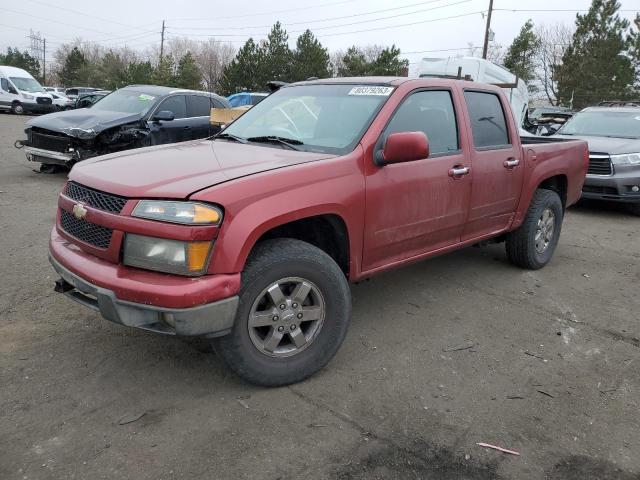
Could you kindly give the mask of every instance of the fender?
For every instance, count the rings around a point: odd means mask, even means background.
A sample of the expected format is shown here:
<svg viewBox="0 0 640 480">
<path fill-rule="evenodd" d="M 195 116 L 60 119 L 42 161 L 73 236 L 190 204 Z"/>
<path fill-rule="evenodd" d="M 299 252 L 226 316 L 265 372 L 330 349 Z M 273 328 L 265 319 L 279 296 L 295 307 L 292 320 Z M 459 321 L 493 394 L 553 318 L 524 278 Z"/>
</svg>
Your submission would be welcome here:
<svg viewBox="0 0 640 480">
<path fill-rule="evenodd" d="M 252 249 L 261 236 L 273 228 L 301 219 L 323 215 L 335 215 L 345 223 L 349 241 L 349 259 L 352 277 L 360 271 L 365 201 L 365 188 L 362 170 L 362 149 L 358 146 L 350 155 L 261 173 L 216 186 L 193 195 L 192 199 L 218 203 L 225 209 L 225 217 L 215 243 L 208 273 L 219 274 L 226 272 L 241 273 Z"/>
</svg>

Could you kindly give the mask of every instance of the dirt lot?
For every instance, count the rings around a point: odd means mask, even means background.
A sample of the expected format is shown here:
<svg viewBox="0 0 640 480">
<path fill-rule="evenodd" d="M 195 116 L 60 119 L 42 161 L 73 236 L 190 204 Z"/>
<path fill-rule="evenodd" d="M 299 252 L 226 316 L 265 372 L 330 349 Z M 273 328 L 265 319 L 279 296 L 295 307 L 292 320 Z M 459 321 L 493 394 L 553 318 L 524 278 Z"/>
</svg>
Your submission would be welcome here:
<svg viewBox="0 0 640 480">
<path fill-rule="evenodd" d="M 549 267 L 536 272 L 518 270 L 507 263 L 502 245 L 469 249 L 371 279 L 353 287 L 354 319 L 343 348 L 324 371 L 300 385 L 270 390 L 247 386 L 226 370 L 215 355 L 201 352 L 195 344 L 116 326 L 52 291 L 55 276 L 47 260 L 47 236 L 54 220 L 56 197 L 66 175 L 39 175 L 12 144 L 21 134 L 26 117 L 0 115 L 0 348 L 0 479 L 163 479 L 168 478 L 271 479 L 576 479 L 640 479 L 640 319 L 640 221 L 622 209 L 597 204 L 580 206 L 568 211 L 559 249 Z M 486 442 L 517 450 L 519 457 L 480 448 L 475 442 Z"/>
</svg>

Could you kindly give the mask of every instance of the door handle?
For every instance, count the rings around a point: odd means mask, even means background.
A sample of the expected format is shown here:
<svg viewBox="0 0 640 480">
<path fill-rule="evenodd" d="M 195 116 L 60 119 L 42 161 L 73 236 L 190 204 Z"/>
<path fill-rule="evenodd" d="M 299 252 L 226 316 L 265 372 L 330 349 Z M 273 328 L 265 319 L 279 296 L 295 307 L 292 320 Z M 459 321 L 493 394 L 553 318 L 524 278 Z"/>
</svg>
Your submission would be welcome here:
<svg viewBox="0 0 640 480">
<path fill-rule="evenodd" d="M 448 175 L 451 177 L 456 178 L 466 175 L 470 173 L 470 169 L 469 167 L 461 166 L 455 166 L 448 171 Z"/>
<path fill-rule="evenodd" d="M 521 160 L 512 158 L 504 161 L 504 167 L 510 169 L 515 167 L 519 165 L 520 161 Z"/>
<path fill-rule="evenodd" d="M 184 126 L 183 128 L 184 130 L 188 130 L 191 129 L 191 126 Z"/>
</svg>

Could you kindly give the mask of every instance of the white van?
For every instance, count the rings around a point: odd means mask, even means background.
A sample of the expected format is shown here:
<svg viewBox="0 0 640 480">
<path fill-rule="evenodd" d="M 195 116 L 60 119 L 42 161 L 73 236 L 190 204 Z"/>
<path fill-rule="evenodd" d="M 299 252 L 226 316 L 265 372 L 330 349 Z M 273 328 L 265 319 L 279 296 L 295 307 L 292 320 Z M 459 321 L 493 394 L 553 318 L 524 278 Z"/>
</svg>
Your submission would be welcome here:
<svg viewBox="0 0 640 480">
<path fill-rule="evenodd" d="M 517 123 L 521 128 L 527 119 L 529 95 L 526 83 L 504 68 L 490 61 L 475 57 L 451 57 L 447 58 L 423 58 L 418 73 L 418 77 L 436 77 L 455 78 L 459 75 L 461 79 L 468 79 L 478 82 L 493 84 L 505 88 Z"/>
<path fill-rule="evenodd" d="M 22 69 L 10 66 L 0 66 L 0 111 L 10 111 L 16 114 L 22 114 L 26 112 L 36 112 L 43 113 L 50 112 L 55 110 L 52 97 L 49 93 L 46 93 L 44 89 L 35 78 L 26 71 Z"/>
</svg>

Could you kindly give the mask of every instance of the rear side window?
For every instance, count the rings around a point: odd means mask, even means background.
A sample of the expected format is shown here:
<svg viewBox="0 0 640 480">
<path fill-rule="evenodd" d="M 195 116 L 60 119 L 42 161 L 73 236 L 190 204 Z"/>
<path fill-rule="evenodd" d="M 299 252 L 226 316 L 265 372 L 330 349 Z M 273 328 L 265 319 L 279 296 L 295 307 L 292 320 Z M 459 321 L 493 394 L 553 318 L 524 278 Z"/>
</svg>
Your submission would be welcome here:
<svg viewBox="0 0 640 480">
<path fill-rule="evenodd" d="M 199 95 L 191 95 L 187 97 L 188 115 L 190 117 L 198 117 L 209 116 L 211 108 L 218 107 L 213 100 L 208 97 Z"/>
<path fill-rule="evenodd" d="M 385 133 L 385 138 L 392 133 L 415 131 L 423 131 L 429 139 L 430 155 L 446 154 L 459 151 L 457 127 L 452 99 L 449 91 L 435 91 L 429 90 L 411 94 L 402 104 L 395 113 L 389 124 Z"/>
<path fill-rule="evenodd" d="M 1 80 L 0 78 L 0 85 L 2 89 L 3 90 L 8 92 L 10 90 L 8 81 L 6 78 L 2 78 Z"/>
<path fill-rule="evenodd" d="M 465 91 L 464 94 L 470 118 L 473 137 L 475 147 L 479 149 L 489 149 L 492 147 L 501 147 L 510 145 L 505 115 L 498 96 L 492 93 L 472 91 Z"/>
<path fill-rule="evenodd" d="M 177 95 L 175 96 L 169 97 L 162 102 L 157 110 L 158 111 L 170 111 L 174 113 L 174 119 L 182 119 L 187 117 L 185 95 Z"/>
</svg>

